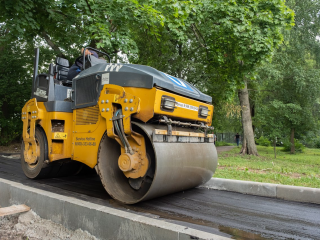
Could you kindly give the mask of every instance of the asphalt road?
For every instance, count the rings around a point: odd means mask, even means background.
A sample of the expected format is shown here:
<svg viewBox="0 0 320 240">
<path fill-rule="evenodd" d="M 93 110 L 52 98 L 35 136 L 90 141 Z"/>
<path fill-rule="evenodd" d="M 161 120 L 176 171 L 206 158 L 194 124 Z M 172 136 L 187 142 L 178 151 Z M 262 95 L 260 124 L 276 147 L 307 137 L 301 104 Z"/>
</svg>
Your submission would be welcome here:
<svg viewBox="0 0 320 240">
<path fill-rule="evenodd" d="M 236 239 L 320 239 L 320 205 L 293 202 L 270 198 L 255 196 L 245 195 L 237 193 L 197 188 L 151 200 L 133 205 L 124 205 L 112 199 L 105 191 L 97 175 L 74 176 L 68 177 L 37 180 L 30 180 L 25 177 L 20 166 L 20 161 L 19 156 L 6 156 L 0 153 L 0 178 L 6 179 L 18 182 L 34 187 L 64 195 L 69 196 L 107 206 L 134 212 L 146 216 L 163 219 L 166 221 Z"/>
</svg>

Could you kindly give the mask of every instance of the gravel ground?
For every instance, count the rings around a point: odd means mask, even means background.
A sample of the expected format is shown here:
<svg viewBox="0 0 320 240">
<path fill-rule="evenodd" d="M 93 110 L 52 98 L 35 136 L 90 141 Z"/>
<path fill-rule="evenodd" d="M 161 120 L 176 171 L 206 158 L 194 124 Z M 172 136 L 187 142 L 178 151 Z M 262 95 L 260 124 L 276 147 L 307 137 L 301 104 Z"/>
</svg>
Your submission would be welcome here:
<svg viewBox="0 0 320 240">
<path fill-rule="evenodd" d="M 49 220 L 41 219 L 36 213 L 31 210 L 31 211 L 25 213 L 12 215 L 8 216 L 0 217 L 0 239 L 3 240 L 67 240 L 96 240 L 98 239 L 91 235 L 86 231 L 79 229 L 72 231 L 64 227 Z"/>
</svg>

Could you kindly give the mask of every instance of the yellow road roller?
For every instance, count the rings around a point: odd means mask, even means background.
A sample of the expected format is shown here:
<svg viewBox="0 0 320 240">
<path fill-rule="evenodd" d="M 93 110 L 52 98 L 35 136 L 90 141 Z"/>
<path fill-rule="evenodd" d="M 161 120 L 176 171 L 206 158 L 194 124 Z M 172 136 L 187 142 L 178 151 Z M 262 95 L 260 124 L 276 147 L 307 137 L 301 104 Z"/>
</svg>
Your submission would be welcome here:
<svg viewBox="0 0 320 240">
<path fill-rule="evenodd" d="M 34 73 L 31 98 L 22 109 L 23 135 L 21 158 L 22 169 L 27 177 L 32 179 L 54 177 L 78 173 L 86 165 L 97 172 L 105 189 L 111 197 L 126 204 L 131 204 L 198 186 L 209 180 L 215 171 L 217 164 L 217 153 L 214 143 L 211 124 L 213 111 L 212 100 L 210 96 L 204 94 L 187 82 L 147 66 L 130 64 L 114 64 L 90 55 L 80 57 L 75 61 L 80 70 L 78 75 L 72 79 L 68 79 L 69 64 L 68 60 L 57 57 L 55 64 L 50 64 L 48 73 L 38 74 L 39 49 L 35 49 Z M 106 53 L 89 47 L 85 49 L 93 50 L 110 59 Z"/>
</svg>

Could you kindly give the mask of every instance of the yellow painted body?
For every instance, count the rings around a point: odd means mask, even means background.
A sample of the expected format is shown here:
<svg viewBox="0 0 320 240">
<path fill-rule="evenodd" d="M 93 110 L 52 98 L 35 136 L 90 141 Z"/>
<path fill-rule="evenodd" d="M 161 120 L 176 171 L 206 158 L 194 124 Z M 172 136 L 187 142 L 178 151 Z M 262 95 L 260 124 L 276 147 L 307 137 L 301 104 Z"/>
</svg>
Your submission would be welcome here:
<svg viewBox="0 0 320 240">
<path fill-rule="evenodd" d="M 62 159 L 72 159 L 83 163 L 92 168 L 97 164 L 97 160 L 98 150 L 101 139 L 105 132 L 112 138 L 118 138 L 114 132 L 112 119 L 116 109 L 122 108 L 123 120 L 123 125 L 125 133 L 132 138 L 130 141 L 134 146 L 137 152 L 141 152 L 140 156 L 142 160 L 146 159 L 146 155 L 144 143 L 139 145 L 139 138 L 134 136 L 131 129 L 131 119 L 134 118 L 146 122 L 152 118 L 155 114 L 160 115 L 165 115 L 174 119 L 180 119 L 186 121 L 198 121 L 203 122 L 209 126 L 211 125 L 213 106 L 205 103 L 164 91 L 156 88 L 150 89 L 127 87 L 124 88 L 116 85 L 106 84 L 103 88 L 96 106 L 83 108 L 74 110 L 73 113 L 59 112 L 47 112 L 44 103 L 32 99 L 27 102 L 22 110 L 23 132 L 23 136 L 24 142 L 30 145 L 28 153 L 25 149 L 25 154 L 30 155 L 28 159 L 32 162 L 37 153 L 34 137 L 35 126 L 40 125 L 43 129 L 47 137 L 48 145 L 48 157 L 50 162 Z M 163 95 L 173 97 L 177 102 L 196 107 L 205 106 L 209 108 L 209 116 L 205 118 L 198 117 L 198 111 L 189 109 L 185 107 L 177 107 L 171 112 L 161 110 L 161 99 Z M 52 120 L 60 120 L 64 121 L 64 127 L 63 131 L 55 132 L 52 131 Z"/>
<path fill-rule="evenodd" d="M 72 132 L 72 113 L 58 112 L 47 112 L 44 103 L 35 101 L 37 99 L 32 99 L 27 102 L 22 110 L 22 112 L 27 114 L 22 114 L 23 128 L 23 136 L 24 142 L 32 141 L 34 130 L 35 125 L 40 125 L 45 132 L 47 137 L 48 147 L 48 157 L 50 162 L 61 159 L 70 158 L 72 153 L 72 138 L 71 140 Z M 64 120 L 64 132 L 59 132 L 59 136 L 55 133 L 52 132 L 52 127 L 51 120 Z M 30 127 L 29 133 L 27 132 Z M 66 135 L 66 137 L 61 137 Z M 25 118 L 23 117 L 28 116 Z"/>
<path fill-rule="evenodd" d="M 139 97 L 140 99 L 140 111 L 136 114 L 132 116 L 145 122 L 146 122 L 152 118 L 156 114 L 165 115 L 176 118 L 186 121 L 201 121 L 206 123 L 206 125 L 211 126 L 212 121 L 213 105 L 201 102 L 185 97 L 181 96 L 158 89 L 154 88 L 150 89 L 138 88 L 125 88 L 125 91 Z M 206 106 L 210 110 L 208 118 L 200 118 L 197 111 L 179 107 L 176 108 L 173 112 L 163 111 L 160 108 L 161 103 L 161 99 L 163 95 L 168 96 L 175 98 L 175 101 L 197 107 L 202 106 Z"/>
</svg>

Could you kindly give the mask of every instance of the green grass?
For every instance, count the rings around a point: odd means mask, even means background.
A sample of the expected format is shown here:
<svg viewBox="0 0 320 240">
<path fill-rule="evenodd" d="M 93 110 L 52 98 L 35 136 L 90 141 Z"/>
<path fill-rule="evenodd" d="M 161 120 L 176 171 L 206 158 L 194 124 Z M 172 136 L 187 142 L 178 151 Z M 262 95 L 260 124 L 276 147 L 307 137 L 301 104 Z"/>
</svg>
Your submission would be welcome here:
<svg viewBox="0 0 320 240">
<path fill-rule="evenodd" d="M 218 159 L 218 167 L 213 177 L 241 180 L 274 183 L 289 185 L 311 187 L 316 188 L 320 188 L 320 149 L 314 149 L 306 148 L 303 153 L 292 154 L 281 151 L 281 147 L 277 148 L 277 157 L 275 160 L 274 156 L 273 147 L 269 147 L 257 146 L 258 150 L 259 156 L 241 155 L 239 154 L 240 148 L 236 147 L 229 151 L 220 153 Z"/>
<path fill-rule="evenodd" d="M 235 146 L 236 144 L 229 143 L 222 141 L 216 141 L 215 145 L 218 146 Z"/>
</svg>

